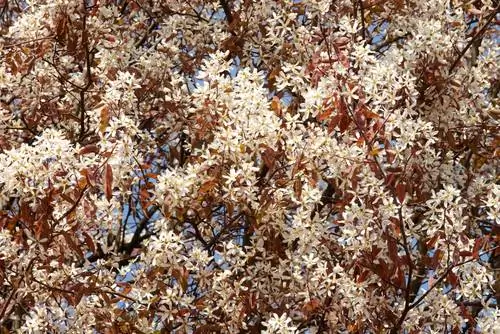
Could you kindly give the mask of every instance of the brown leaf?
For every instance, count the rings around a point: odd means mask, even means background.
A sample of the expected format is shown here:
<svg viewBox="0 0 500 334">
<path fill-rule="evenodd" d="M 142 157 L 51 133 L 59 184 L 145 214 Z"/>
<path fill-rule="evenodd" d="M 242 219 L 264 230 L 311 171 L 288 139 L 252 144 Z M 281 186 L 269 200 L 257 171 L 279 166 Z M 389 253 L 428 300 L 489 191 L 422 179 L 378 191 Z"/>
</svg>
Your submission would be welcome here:
<svg viewBox="0 0 500 334">
<path fill-rule="evenodd" d="M 450 283 L 453 287 L 457 287 L 459 283 L 458 276 L 451 271 L 448 274 L 447 278 Z"/>
<path fill-rule="evenodd" d="M 272 148 L 267 147 L 263 153 L 262 156 L 263 161 L 266 166 L 269 170 L 273 170 L 275 164 L 276 154 Z"/>
<path fill-rule="evenodd" d="M 315 299 L 311 299 L 309 302 L 305 303 L 303 307 L 302 308 L 303 313 L 308 317 L 312 315 L 321 305 L 321 304 L 319 300 L 314 298 Z"/>
<path fill-rule="evenodd" d="M 378 113 L 373 112 L 367 108 L 365 106 L 363 109 L 363 113 L 366 118 L 369 119 L 374 119 L 376 120 L 380 118 L 380 115 L 376 114 Z"/>
<path fill-rule="evenodd" d="M 316 117 L 319 122 L 321 122 L 329 118 L 332 113 L 333 109 L 331 108 L 327 108 L 327 109 L 317 115 Z"/>
<path fill-rule="evenodd" d="M 88 145 L 80 149 L 79 153 L 80 155 L 84 155 L 90 153 L 98 153 L 99 151 L 99 147 L 96 145 Z"/>
<path fill-rule="evenodd" d="M 406 192 L 406 186 L 404 183 L 400 182 L 396 187 L 396 194 L 398 199 L 400 203 L 404 203 L 403 202 L 405 198 Z"/>
<path fill-rule="evenodd" d="M 439 233 L 436 233 L 427 243 L 427 245 L 426 243 L 427 248 L 433 248 L 440 236 Z"/>
<path fill-rule="evenodd" d="M 84 258 L 84 255 L 81 249 L 76 243 L 73 239 L 73 237 L 67 232 L 63 232 L 62 234 L 66 241 L 66 242 L 71 249 L 81 258 Z"/>
<path fill-rule="evenodd" d="M 362 283 L 363 282 L 369 277 L 370 271 L 368 270 L 364 270 L 357 278 L 356 282 L 358 283 Z"/>
<path fill-rule="evenodd" d="M 302 181 L 300 179 L 296 179 L 294 182 L 294 193 L 297 199 L 299 200 L 301 199 L 302 189 Z"/>
<path fill-rule="evenodd" d="M 93 241 L 92 237 L 85 231 L 82 232 L 82 233 L 84 237 L 85 242 L 89 248 L 93 253 L 96 253 L 96 249 L 95 244 Z"/>
<path fill-rule="evenodd" d="M 184 291 L 186 291 L 188 283 L 188 280 L 189 272 L 186 268 L 182 267 L 174 269 L 173 268 L 172 275 L 177 281 L 183 290 Z"/>
<path fill-rule="evenodd" d="M 104 187 L 106 199 L 109 201 L 111 199 L 112 195 L 112 188 L 113 176 L 112 167 L 108 164 L 106 164 L 105 169 L 105 174 Z"/>
<path fill-rule="evenodd" d="M 482 247 L 483 241 L 483 239 L 482 238 L 478 238 L 477 240 L 476 238 L 474 245 L 472 253 L 472 255 L 474 259 L 478 259 L 479 257 L 479 252 Z"/>
<path fill-rule="evenodd" d="M 68 31 L 68 18 L 66 15 L 62 14 L 63 15 L 60 15 L 56 25 L 56 37 L 59 42 L 63 42 L 65 38 Z"/>
<path fill-rule="evenodd" d="M 107 107 L 103 107 L 100 111 L 100 120 L 99 131 L 102 133 L 104 133 L 109 123 L 110 117 L 109 110 Z"/>
<path fill-rule="evenodd" d="M 282 112 L 281 103 L 279 97 L 275 96 L 274 96 L 271 102 L 271 108 L 277 116 L 281 117 L 282 116 Z"/>
<path fill-rule="evenodd" d="M 389 256 L 394 263 L 399 263 L 399 261 L 398 250 L 396 241 L 392 238 L 388 238 L 390 239 L 387 239 L 388 250 Z"/>
<path fill-rule="evenodd" d="M 405 286 L 404 274 L 402 270 L 401 271 L 401 267 L 397 267 L 396 270 L 396 278 L 395 276 L 396 281 L 396 285 L 401 288 L 403 289 Z"/>
<path fill-rule="evenodd" d="M 209 180 L 205 182 L 200 186 L 199 191 L 201 194 L 205 194 L 209 192 L 216 187 L 218 183 L 217 182 L 216 180 Z"/>
<path fill-rule="evenodd" d="M 344 113 L 342 113 L 340 117 L 339 128 L 339 129 L 341 133 L 345 132 L 348 128 L 349 124 L 351 123 L 351 119 L 348 114 Z"/>
<path fill-rule="evenodd" d="M 87 178 L 85 174 L 84 177 L 79 178 L 78 182 L 77 183 L 78 188 L 80 189 L 84 189 L 87 185 Z"/>
<path fill-rule="evenodd" d="M 200 326 L 192 333 L 195 334 L 203 334 L 216 333 L 220 332 L 221 329 L 219 325 L 211 324 L 207 324 Z"/>
</svg>

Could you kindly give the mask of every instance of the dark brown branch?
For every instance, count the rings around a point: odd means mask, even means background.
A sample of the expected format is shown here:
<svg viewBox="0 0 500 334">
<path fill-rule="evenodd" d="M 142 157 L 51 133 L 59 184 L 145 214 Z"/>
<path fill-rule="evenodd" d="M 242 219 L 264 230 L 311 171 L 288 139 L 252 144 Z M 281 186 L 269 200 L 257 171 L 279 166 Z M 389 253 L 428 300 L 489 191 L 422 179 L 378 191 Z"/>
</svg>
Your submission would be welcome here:
<svg viewBox="0 0 500 334">
<path fill-rule="evenodd" d="M 453 265 L 448 266 L 443 274 L 437 279 L 433 285 L 418 298 L 410 304 L 406 304 L 404 309 L 397 323 L 391 330 L 390 334 L 397 334 L 400 330 L 405 319 L 407 314 L 414 308 L 418 306 L 428 295 L 434 289 L 447 278 L 448 274 L 455 268 L 463 265 L 467 263 L 472 262 L 477 260 L 476 258 L 472 258 Z M 498 248 L 498 246 L 492 248 L 481 253 L 480 256 L 481 256 Z"/>
<path fill-rule="evenodd" d="M 0 312 L 0 325 L 4 323 L 6 319 L 7 319 L 10 312 L 7 312 L 8 307 L 10 303 L 16 294 L 20 285 L 21 285 L 23 281 L 26 277 L 26 273 L 31 269 L 34 263 L 35 259 L 36 258 L 32 258 L 29 262 L 25 271 L 25 274 L 21 275 L 21 276 L 16 283 L 14 288 L 11 291 L 7 299 L 6 299 Z"/>
<path fill-rule="evenodd" d="M 375 52 L 379 52 L 380 53 L 382 48 L 390 46 L 392 43 L 397 42 L 401 40 L 410 36 L 411 35 L 410 33 L 406 33 L 406 34 L 392 38 L 378 45 L 377 46 L 374 50 Z"/>
<path fill-rule="evenodd" d="M 476 33 L 461 52 L 460 53 L 451 66 L 449 70 L 450 74 L 456 67 L 460 61 L 461 59 L 472 45 L 484 34 L 492 20 L 497 16 L 495 15 L 499 12 L 500 6 L 500 5 L 497 5 L 497 6 L 493 12 L 487 17 L 486 22 L 481 29 L 476 32 Z"/>
<path fill-rule="evenodd" d="M 83 16 L 82 39 L 82 43 L 84 47 L 85 55 L 86 71 L 85 75 L 86 81 L 86 85 L 80 91 L 79 107 L 80 113 L 80 127 L 79 140 L 83 139 L 85 135 L 85 118 L 86 114 L 85 109 L 85 95 L 87 91 L 88 91 L 92 84 L 91 63 L 91 53 L 89 47 L 88 33 L 87 24 L 87 10 L 85 6 L 85 0 L 84 0 L 83 5 Z"/>
<path fill-rule="evenodd" d="M 82 190 L 79 196 L 75 202 L 73 204 L 70 209 L 66 211 L 63 215 L 56 220 L 57 223 L 61 222 L 64 218 L 65 218 L 76 209 L 84 195 L 87 188 L 87 186 L 85 186 Z"/>
<path fill-rule="evenodd" d="M 229 23 L 230 24 L 231 24 L 233 20 L 233 16 L 228 3 L 227 0 L 219 0 L 220 4 Z"/>
<path fill-rule="evenodd" d="M 364 16 L 364 9 L 363 2 L 362 0 L 358 0 L 359 5 L 360 9 L 361 20 L 362 32 L 362 37 L 365 42 L 366 40 L 366 29 Z"/>
<path fill-rule="evenodd" d="M 159 210 L 159 206 L 152 206 L 147 212 L 144 217 L 137 226 L 133 236 L 130 242 L 126 244 L 119 248 L 119 252 L 123 252 L 129 254 L 131 253 L 134 248 L 137 248 L 142 240 L 141 235 L 144 230 L 145 230 L 153 215 Z"/>
</svg>

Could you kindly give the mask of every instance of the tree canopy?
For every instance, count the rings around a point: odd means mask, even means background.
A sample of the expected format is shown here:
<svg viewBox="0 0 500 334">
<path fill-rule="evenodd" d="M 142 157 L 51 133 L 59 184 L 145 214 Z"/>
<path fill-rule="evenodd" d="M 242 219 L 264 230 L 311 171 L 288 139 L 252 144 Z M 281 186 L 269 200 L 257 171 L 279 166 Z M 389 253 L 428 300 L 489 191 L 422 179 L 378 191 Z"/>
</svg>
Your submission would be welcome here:
<svg viewBox="0 0 500 334">
<path fill-rule="evenodd" d="M 0 333 L 490 333 L 496 333 L 500 327 L 498 303 L 500 296 L 500 225 L 498 69 L 498 0 L 218 0 L 0 0 Z"/>
</svg>

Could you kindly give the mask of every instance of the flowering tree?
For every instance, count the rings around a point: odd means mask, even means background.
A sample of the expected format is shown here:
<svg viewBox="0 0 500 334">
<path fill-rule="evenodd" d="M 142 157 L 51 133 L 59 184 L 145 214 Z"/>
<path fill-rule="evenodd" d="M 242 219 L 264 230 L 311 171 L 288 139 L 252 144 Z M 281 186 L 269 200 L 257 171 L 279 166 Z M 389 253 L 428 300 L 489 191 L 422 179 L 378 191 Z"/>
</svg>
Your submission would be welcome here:
<svg viewBox="0 0 500 334">
<path fill-rule="evenodd" d="M 495 332 L 499 329 L 500 265 L 498 234 L 500 225 L 498 70 L 498 1 L 412 0 L 222 0 L 218 1 L 90 0 L 0 0 L 0 332 L 57 333 L 262 333 L 426 333 Z"/>
</svg>

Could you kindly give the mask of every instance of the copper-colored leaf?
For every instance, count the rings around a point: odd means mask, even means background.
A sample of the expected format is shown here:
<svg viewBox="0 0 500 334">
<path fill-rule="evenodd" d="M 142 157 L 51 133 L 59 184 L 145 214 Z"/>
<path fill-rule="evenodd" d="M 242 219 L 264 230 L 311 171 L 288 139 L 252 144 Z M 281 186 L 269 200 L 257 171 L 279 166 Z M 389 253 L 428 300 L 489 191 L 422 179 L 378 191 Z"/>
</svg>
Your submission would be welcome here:
<svg viewBox="0 0 500 334">
<path fill-rule="evenodd" d="M 71 235 L 67 232 L 63 232 L 62 234 L 64 237 L 66 242 L 71 249 L 81 258 L 85 257 L 81 249 L 76 243 Z"/>
<path fill-rule="evenodd" d="M 78 188 L 80 189 L 84 189 L 87 185 L 87 177 L 84 176 L 84 177 L 79 178 L 77 184 Z"/>
<path fill-rule="evenodd" d="M 106 164 L 105 169 L 104 189 L 106 198 L 109 201 L 111 199 L 112 195 L 112 188 L 113 176 L 112 167 L 108 164 Z"/>
<path fill-rule="evenodd" d="M 396 194 L 398 199 L 400 203 L 404 203 L 403 202 L 405 198 L 406 192 L 406 186 L 405 184 L 400 182 L 396 187 Z"/>
<path fill-rule="evenodd" d="M 96 145 L 88 145 L 80 149 L 79 154 L 82 155 L 88 154 L 91 153 L 98 153 L 99 151 L 99 147 Z"/>
<path fill-rule="evenodd" d="M 321 122 L 329 118 L 332 113 L 333 109 L 331 108 L 327 108 L 327 109 L 317 115 L 316 117 L 319 122 Z"/>
<path fill-rule="evenodd" d="M 340 116 L 339 129 L 341 133 L 345 132 L 348 128 L 348 127 L 351 122 L 351 118 L 345 113 L 344 113 Z"/>
<path fill-rule="evenodd" d="M 451 271 L 448 274 L 447 278 L 451 285 L 454 287 L 458 286 L 459 281 L 458 276 Z"/>
<path fill-rule="evenodd" d="M 398 266 L 396 269 L 396 278 L 395 276 L 396 281 L 396 285 L 401 288 L 403 289 L 405 287 L 405 283 L 403 270 L 400 269 L 402 268 Z"/>
<path fill-rule="evenodd" d="M 321 305 L 320 301 L 319 300 L 314 298 L 315 299 L 311 299 L 309 302 L 305 303 L 303 307 L 302 308 L 303 313 L 308 317 L 312 315 Z"/>
<path fill-rule="evenodd" d="M 200 326 L 192 333 L 197 334 L 201 334 L 218 333 L 221 329 L 219 325 L 211 324 L 206 324 L 201 326 Z"/>
<path fill-rule="evenodd" d="M 302 181 L 300 179 L 296 179 L 294 182 L 294 193 L 297 199 L 299 200 L 301 199 L 302 189 Z"/>
<path fill-rule="evenodd" d="M 431 261 L 430 265 L 431 269 L 436 269 L 438 266 L 443 255 L 443 251 L 439 249 L 435 251 L 434 255 L 431 259 Z"/>
<path fill-rule="evenodd" d="M 217 181 L 215 180 L 209 180 L 205 182 L 200 186 L 199 191 L 202 194 L 208 193 L 209 192 L 217 186 Z"/>
<path fill-rule="evenodd" d="M 274 96 L 271 102 L 271 108 L 277 116 L 281 117 L 282 115 L 282 111 L 280 99 L 276 96 Z"/>
<path fill-rule="evenodd" d="M 482 247 L 483 242 L 482 238 L 478 238 L 477 240 L 476 238 L 474 245 L 472 253 L 473 258 L 478 259 L 479 257 L 479 252 Z"/>
<path fill-rule="evenodd" d="M 368 270 L 364 270 L 357 278 L 357 283 L 361 283 L 365 281 L 369 276 L 370 271 Z"/>
<path fill-rule="evenodd" d="M 398 250 L 396 241 L 392 238 L 388 238 L 390 239 L 387 239 L 388 250 L 389 256 L 393 262 L 398 263 L 399 258 L 398 254 Z"/>
<path fill-rule="evenodd" d="M 347 326 L 347 329 L 350 334 L 351 333 L 357 333 L 359 329 L 359 327 L 357 323 L 352 323 Z"/>
<path fill-rule="evenodd" d="M 96 251 L 95 243 L 93 241 L 92 237 L 85 231 L 82 232 L 86 244 L 93 253 L 97 252 Z"/>
<path fill-rule="evenodd" d="M 186 291 L 188 283 L 188 280 L 189 272 L 186 268 L 182 267 L 178 268 L 177 268 L 172 271 L 172 275 L 177 281 L 183 290 L 184 291 Z"/>
<path fill-rule="evenodd" d="M 437 232 L 427 243 L 427 245 L 426 243 L 427 248 L 433 248 L 440 236 Z"/>
<path fill-rule="evenodd" d="M 100 111 L 100 119 L 99 130 L 102 134 L 105 131 L 109 123 L 110 117 L 109 110 L 107 107 L 103 107 Z"/>
<path fill-rule="evenodd" d="M 275 161 L 276 154 L 272 148 L 267 147 L 263 153 L 262 156 L 264 163 L 269 170 L 272 170 L 274 167 L 275 163 L 276 159 Z"/>
</svg>

